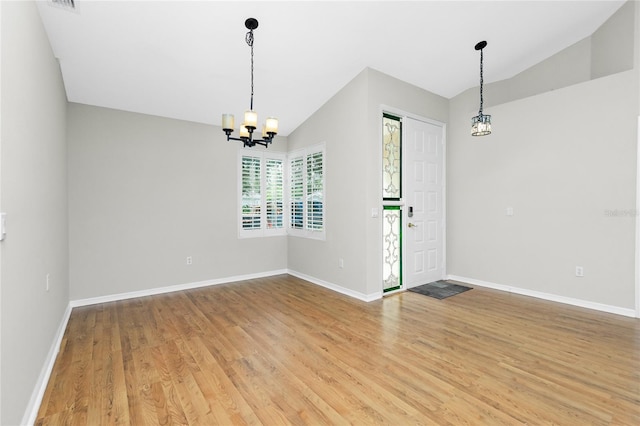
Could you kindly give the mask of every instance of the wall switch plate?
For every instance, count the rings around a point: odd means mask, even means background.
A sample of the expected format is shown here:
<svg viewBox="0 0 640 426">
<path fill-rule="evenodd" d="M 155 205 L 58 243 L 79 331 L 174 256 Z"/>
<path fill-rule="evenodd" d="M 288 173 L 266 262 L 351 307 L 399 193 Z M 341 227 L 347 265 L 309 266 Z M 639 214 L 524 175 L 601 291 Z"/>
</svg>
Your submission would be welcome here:
<svg viewBox="0 0 640 426">
<path fill-rule="evenodd" d="M 4 240 L 6 235 L 6 213 L 2 212 L 1 214 L 0 212 L 0 241 Z"/>
<path fill-rule="evenodd" d="M 584 270 L 582 266 L 576 266 L 575 271 L 576 278 L 577 277 L 583 277 L 584 275 Z"/>
<path fill-rule="evenodd" d="M 506 210 L 506 215 L 509 216 L 513 216 L 514 214 L 514 212 L 513 207 L 507 207 Z"/>
</svg>

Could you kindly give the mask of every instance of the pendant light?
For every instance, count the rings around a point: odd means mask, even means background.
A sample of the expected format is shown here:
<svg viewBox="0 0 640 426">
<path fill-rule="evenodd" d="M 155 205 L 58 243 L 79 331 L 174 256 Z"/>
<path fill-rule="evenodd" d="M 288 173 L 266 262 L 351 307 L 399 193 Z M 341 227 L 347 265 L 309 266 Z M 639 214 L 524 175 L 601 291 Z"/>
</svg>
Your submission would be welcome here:
<svg viewBox="0 0 640 426">
<path fill-rule="evenodd" d="M 251 54 L 251 88 L 250 109 L 244 112 L 244 121 L 240 127 L 239 138 L 232 137 L 230 136 L 234 129 L 235 120 L 233 114 L 222 114 L 222 129 L 227 136 L 227 140 L 233 140 L 243 142 L 244 147 L 252 147 L 257 144 L 267 147 L 271 143 L 278 131 L 278 119 L 270 116 L 266 119 L 262 129 L 262 135 L 258 138 L 254 138 L 254 134 L 257 127 L 258 119 L 257 112 L 253 110 L 254 84 L 254 54 L 253 47 L 254 37 L 253 32 L 258 26 L 258 21 L 254 18 L 248 18 L 245 22 L 245 27 L 249 30 L 246 34 L 245 39 L 246 43 L 250 46 Z"/>
<path fill-rule="evenodd" d="M 471 136 L 482 136 L 491 134 L 491 115 L 484 115 L 483 112 L 483 50 L 487 45 L 487 41 L 480 41 L 475 46 L 475 50 L 480 50 L 480 105 L 479 112 L 477 116 L 472 117 L 472 123 Z"/>
</svg>

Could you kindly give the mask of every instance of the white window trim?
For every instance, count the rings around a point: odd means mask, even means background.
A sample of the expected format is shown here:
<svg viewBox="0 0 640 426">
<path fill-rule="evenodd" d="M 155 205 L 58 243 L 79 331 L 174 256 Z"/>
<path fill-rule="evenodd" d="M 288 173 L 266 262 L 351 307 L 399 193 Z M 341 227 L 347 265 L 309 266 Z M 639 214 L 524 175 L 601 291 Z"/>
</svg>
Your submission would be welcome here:
<svg viewBox="0 0 640 426">
<path fill-rule="evenodd" d="M 283 224 L 282 228 L 271 229 L 263 227 L 267 222 L 266 199 L 264 195 L 266 184 L 266 161 L 269 159 L 275 159 L 283 162 L 283 206 L 288 205 L 287 201 L 288 191 L 287 179 L 288 167 L 288 159 L 286 154 L 281 152 L 253 150 L 249 151 L 241 147 L 238 151 L 237 166 L 237 202 L 236 215 L 238 234 L 238 239 L 277 236 L 283 236 L 287 235 L 288 221 L 286 207 L 283 211 Z M 257 229 L 244 229 L 242 221 L 242 157 L 245 156 L 260 158 L 261 164 L 261 187 L 262 203 L 260 211 L 261 213 L 261 228 Z"/>
<path fill-rule="evenodd" d="M 326 144 L 324 142 L 291 152 L 287 155 L 287 163 L 286 172 L 287 176 L 286 195 L 286 216 L 287 214 L 286 225 L 287 231 L 290 236 L 322 240 L 326 240 L 326 229 L 327 225 L 326 216 L 326 173 L 327 167 Z M 304 158 L 305 179 L 304 180 L 305 194 L 306 192 L 306 155 L 321 152 L 323 160 L 322 167 L 322 183 L 323 193 L 322 197 L 323 213 L 323 223 L 322 230 L 318 230 L 306 229 L 306 226 L 302 229 L 296 229 L 291 227 L 291 206 L 289 194 L 291 189 L 289 180 L 290 172 L 290 163 L 293 158 L 300 157 Z M 307 219 L 307 203 L 303 203 L 303 220 L 305 224 Z"/>
</svg>

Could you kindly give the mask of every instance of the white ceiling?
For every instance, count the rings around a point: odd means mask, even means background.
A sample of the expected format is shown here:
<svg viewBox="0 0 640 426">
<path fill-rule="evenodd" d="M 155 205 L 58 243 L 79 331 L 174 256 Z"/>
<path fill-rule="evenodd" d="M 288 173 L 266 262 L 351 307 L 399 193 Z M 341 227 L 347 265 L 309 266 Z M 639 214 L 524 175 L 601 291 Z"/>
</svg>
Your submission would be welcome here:
<svg viewBox="0 0 640 426">
<path fill-rule="evenodd" d="M 274 115 L 280 119 L 280 134 L 286 136 L 367 66 L 448 98 L 479 84 L 479 54 L 473 47 L 480 39 L 489 41 L 485 51 L 485 83 L 509 78 L 591 34 L 622 5 L 623 1 L 291 1 L 98 1 L 76 0 L 76 12 L 49 5 L 50 1 L 39 3 L 39 10 L 55 55 L 59 60 L 69 101 L 217 125 L 223 112 L 234 113 L 238 121 L 249 106 L 250 88 L 250 50 L 244 39 L 246 17 L 256 17 L 261 25 L 255 30 L 255 106 L 261 123 L 266 116 Z"/>
</svg>

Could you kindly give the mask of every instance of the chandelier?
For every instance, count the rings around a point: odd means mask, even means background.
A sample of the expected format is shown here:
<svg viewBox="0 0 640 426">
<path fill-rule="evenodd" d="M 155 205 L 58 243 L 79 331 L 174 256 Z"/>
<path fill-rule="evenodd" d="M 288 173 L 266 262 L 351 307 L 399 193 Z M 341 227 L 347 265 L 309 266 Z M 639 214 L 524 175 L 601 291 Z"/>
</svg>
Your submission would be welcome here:
<svg viewBox="0 0 640 426">
<path fill-rule="evenodd" d="M 249 30 L 246 34 L 245 39 L 246 43 L 250 46 L 251 54 L 251 88 L 250 109 L 244 112 L 244 120 L 240 127 L 239 138 L 230 136 L 234 129 L 235 120 L 233 114 L 222 114 L 222 128 L 227 137 L 227 141 L 232 140 L 243 142 L 243 147 L 252 147 L 257 144 L 266 147 L 270 144 L 277 133 L 278 129 L 278 122 L 277 118 L 271 117 L 267 118 L 262 128 L 262 135 L 258 138 L 254 138 L 256 132 L 258 119 L 257 112 L 253 110 L 254 84 L 254 54 L 253 47 L 254 37 L 253 32 L 258 26 L 258 21 L 254 18 L 248 18 L 245 22 L 245 27 Z"/>
<path fill-rule="evenodd" d="M 491 115 L 484 115 L 483 112 L 483 49 L 487 46 L 487 41 L 480 41 L 475 46 L 475 50 L 480 50 L 480 105 L 479 112 L 477 116 L 472 117 L 472 123 L 471 136 L 480 136 L 489 135 L 491 132 Z"/>
</svg>

